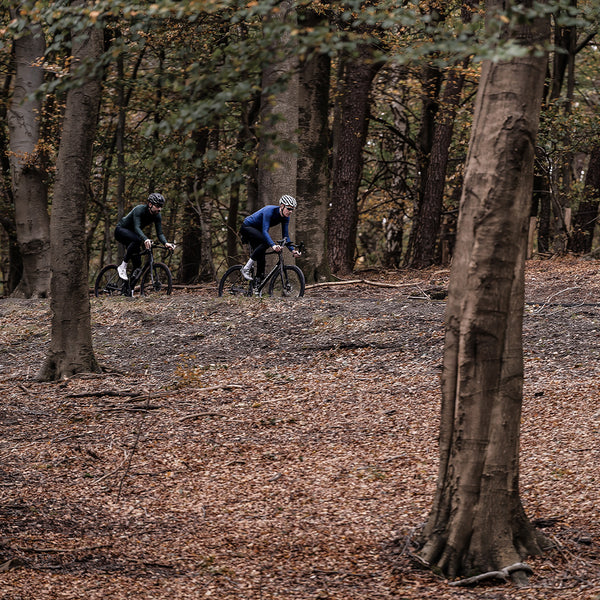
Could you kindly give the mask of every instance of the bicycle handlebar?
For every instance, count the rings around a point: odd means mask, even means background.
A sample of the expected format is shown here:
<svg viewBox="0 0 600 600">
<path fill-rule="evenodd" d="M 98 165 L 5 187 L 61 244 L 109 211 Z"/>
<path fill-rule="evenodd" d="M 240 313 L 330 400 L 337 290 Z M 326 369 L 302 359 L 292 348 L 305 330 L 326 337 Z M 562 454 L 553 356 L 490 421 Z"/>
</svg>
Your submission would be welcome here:
<svg viewBox="0 0 600 600">
<path fill-rule="evenodd" d="M 165 250 L 168 254 L 172 254 L 173 253 L 173 249 L 171 248 L 167 248 L 165 245 L 157 243 L 158 244 L 152 244 L 151 247 L 140 252 L 140 255 L 148 254 L 156 249 Z"/>
</svg>

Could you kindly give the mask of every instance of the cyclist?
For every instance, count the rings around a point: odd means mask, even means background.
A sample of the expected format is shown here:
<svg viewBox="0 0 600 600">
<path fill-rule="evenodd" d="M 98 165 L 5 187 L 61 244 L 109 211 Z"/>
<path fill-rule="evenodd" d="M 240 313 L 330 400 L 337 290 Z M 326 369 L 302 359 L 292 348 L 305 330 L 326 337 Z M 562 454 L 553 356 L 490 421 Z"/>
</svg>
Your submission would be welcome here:
<svg viewBox="0 0 600 600">
<path fill-rule="evenodd" d="M 176 245 L 167 242 L 162 230 L 162 221 L 160 212 L 165 204 L 165 198 L 159 193 L 151 193 L 148 197 L 146 204 L 137 205 L 126 215 L 120 219 L 115 229 L 114 234 L 115 239 L 127 248 L 121 264 L 118 268 L 119 277 L 127 281 L 127 261 L 131 259 L 134 270 L 140 268 L 142 263 L 140 249 L 142 242 L 147 250 L 152 246 L 152 240 L 144 234 L 143 229 L 154 222 L 158 239 L 169 249 L 174 249 Z"/>
<path fill-rule="evenodd" d="M 260 280 L 264 277 L 265 267 L 265 252 L 270 248 L 276 252 L 281 252 L 282 248 L 273 241 L 269 234 L 270 227 L 281 224 L 282 228 L 282 237 L 289 239 L 288 227 L 291 214 L 297 206 L 295 198 L 289 195 L 282 195 L 279 201 L 279 205 L 267 205 L 244 219 L 240 231 L 241 238 L 243 243 L 249 243 L 251 247 L 251 257 L 241 271 L 243 277 L 248 280 L 252 280 L 251 269 L 257 264 L 256 278 Z M 300 252 L 290 246 L 293 256 L 300 256 Z"/>
</svg>

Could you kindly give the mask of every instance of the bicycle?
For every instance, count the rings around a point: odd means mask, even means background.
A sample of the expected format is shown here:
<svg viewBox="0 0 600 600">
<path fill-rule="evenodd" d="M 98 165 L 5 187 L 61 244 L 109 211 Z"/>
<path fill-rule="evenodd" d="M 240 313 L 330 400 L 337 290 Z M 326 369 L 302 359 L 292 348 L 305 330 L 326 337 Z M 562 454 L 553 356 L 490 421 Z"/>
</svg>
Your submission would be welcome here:
<svg viewBox="0 0 600 600">
<path fill-rule="evenodd" d="M 156 244 L 141 252 L 139 256 L 148 255 L 145 264 L 141 267 L 134 270 L 127 280 L 120 279 L 116 264 L 109 264 L 102 268 L 95 281 L 94 292 L 96 297 L 107 295 L 112 296 L 121 295 L 132 297 L 138 281 L 140 285 L 140 295 L 145 296 L 172 294 L 172 275 L 168 266 L 162 262 L 155 261 L 153 253 L 155 249 L 167 250 L 168 255 L 172 254 L 173 250 L 161 244 Z"/>
<path fill-rule="evenodd" d="M 218 296 L 228 295 L 255 296 L 261 296 L 265 287 L 269 296 L 301 298 L 305 291 L 305 279 L 301 269 L 293 265 L 284 265 L 283 248 L 281 252 L 269 251 L 265 255 L 278 254 L 278 260 L 273 269 L 260 281 L 254 275 L 254 269 L 252 269 L 252 279 L 248 280 L 244 278 L 241 272 L 243 265 L 235 265 L 229 268 L 220 280 L 218 287 Z M 275 243 L 281 246 L 292 246 L 292 243 L 284 239 Z M 299 244 L 300 250 L 304 244 Z"/>
</svg>

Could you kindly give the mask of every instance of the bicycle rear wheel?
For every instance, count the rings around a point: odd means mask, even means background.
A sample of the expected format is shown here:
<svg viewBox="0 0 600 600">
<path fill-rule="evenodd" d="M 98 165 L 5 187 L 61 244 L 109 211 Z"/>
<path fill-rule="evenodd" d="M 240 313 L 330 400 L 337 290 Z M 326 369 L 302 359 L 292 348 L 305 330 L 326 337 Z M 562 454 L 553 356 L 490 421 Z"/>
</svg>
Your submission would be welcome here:
<svg viewBox="0 0 600 600">
<path fill-rule="evenodd" d="M 221 297 L 224 295 L 243 296 L 248 296 L 252 295 L 252 291 L 250 285 L 251 282 L 245 279 L 241 273 L 242 265 L 236 265 L 229 268 L 220 280 L 218 288 L 218 296 Z"/>
<path fill-rule="evenodd" d="M 169 295 L 172 291 L 172 275 L 170 269 L 166 264 L 159 262 L 154 262 L 152 268 L 146 268 L 142 274 L 140 286 L 140 292 L 142 296 Z"/>
<path fill-rule="evenodd" d="M 283 274 L 278 273 L 270 280 L 268 292 L 270 296 L 297 298 L 304 296 L 305 286 L 305 278 L 300 268 L 293 266 L 284 266 L 283 270 Z"/>
<path fill-rule="evenodd" d="M 123 290 L 123 285 L 127 283 L 119 277 L 116 264 L 110 264 L 101 269 L 96 279 L 94 289 L 94 293 L 96 297 L 104 296 L 105 295 L 110 296 L 121 295 Z"/>
</svg>

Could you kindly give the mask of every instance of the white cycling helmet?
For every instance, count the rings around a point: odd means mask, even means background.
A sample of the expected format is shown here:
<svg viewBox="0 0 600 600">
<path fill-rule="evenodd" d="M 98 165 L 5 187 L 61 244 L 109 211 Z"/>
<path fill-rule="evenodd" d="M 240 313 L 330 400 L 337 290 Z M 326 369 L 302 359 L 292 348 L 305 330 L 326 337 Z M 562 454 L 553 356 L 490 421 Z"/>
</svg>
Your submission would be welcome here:
<svg viewBox="0 0 600 600">
<path fill-rule="evenodd" d="M 279 199 L 279 204 L 282 205 L 292 208 L 296 208 L 297 206 L 297 202 L 295 198 L 289 195 L 284 195 Z"/>
</svg>

